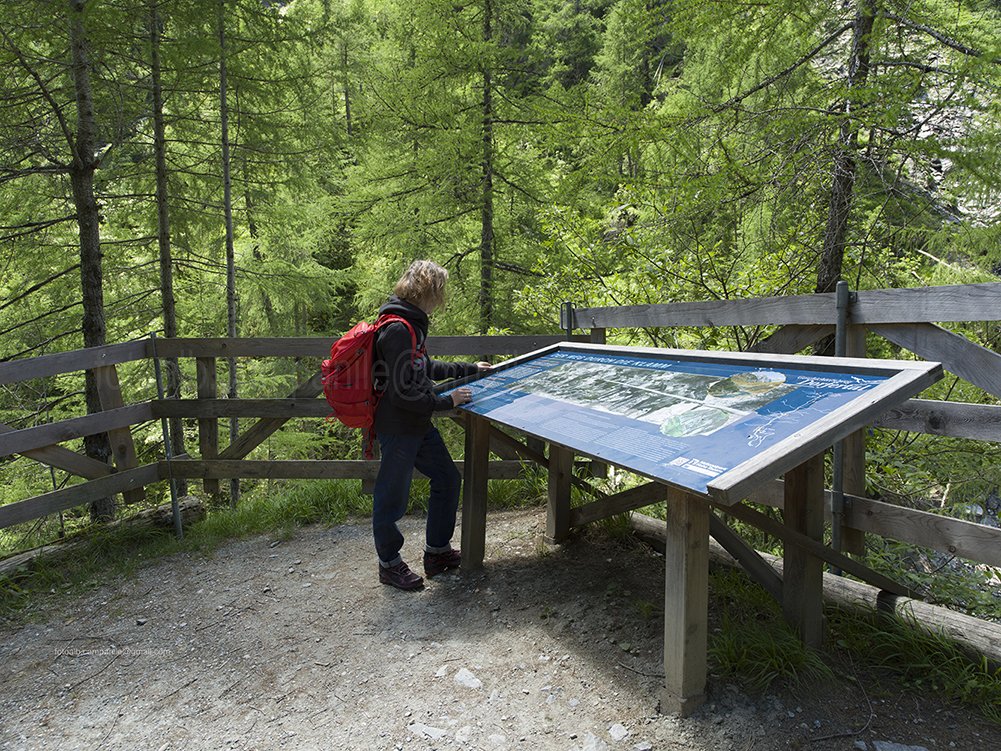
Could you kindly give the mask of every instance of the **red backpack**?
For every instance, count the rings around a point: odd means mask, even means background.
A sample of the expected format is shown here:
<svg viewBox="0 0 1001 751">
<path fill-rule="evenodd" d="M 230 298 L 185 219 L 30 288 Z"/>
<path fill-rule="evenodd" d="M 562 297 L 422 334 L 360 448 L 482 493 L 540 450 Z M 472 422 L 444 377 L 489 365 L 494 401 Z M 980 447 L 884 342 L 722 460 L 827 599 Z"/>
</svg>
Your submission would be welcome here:
<svg viewBox="0 0 1001 751">
<path fill-rule="evenodd" d="M 413 357 L 417 357 L 417 339 L 413 328 L 409 322 L 397 315 L 383 315 L 373 325 L 362 320 L 332 344 L 330 358 L 321 363 L 321 379 L 326 400 L 333 410 L 332 416 L 349 428 L 367 428 L 365 450 L 365 456 L 371 459 L 374 434 L 372 429 L 377 403 L 383 392 L 376 392 L 373 375 L 374 336 L 381 327 L 393 322 L 403 322 L 411 333 L 414 353 Z"/>
</svg>

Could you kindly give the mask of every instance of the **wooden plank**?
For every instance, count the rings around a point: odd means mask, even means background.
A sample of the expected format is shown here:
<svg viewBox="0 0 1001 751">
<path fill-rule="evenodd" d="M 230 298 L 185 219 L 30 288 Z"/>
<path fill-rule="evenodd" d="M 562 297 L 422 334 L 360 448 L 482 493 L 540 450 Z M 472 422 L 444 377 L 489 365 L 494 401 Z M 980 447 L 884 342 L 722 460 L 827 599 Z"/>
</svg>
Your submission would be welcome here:
<svg viewBox="0 0 1001 751">
<path fill-rule="evenodd" d="M 939 326 L 928 323 L 914 324 L 893 324 L 869 325 L 868 329 L 926 360 L 941 362 L 946 370 L 996 396 L 1001 396 L 1001 355 L 970 341 Z"/>
<path fill-rule="evenodd" d="M 336 337 L 255 337 L 234 339 L 222 338 L 166 338 L 157 340 L 157 354 L 163 358 L 298 357 L 326 358 Z M 526 353 L 565 340 L 565 335 L 508 335 L 502 336 L 429 336 L 426 345 L 429 353 L 435 356 L 503 355 L 514 355 Z"/>
<path fill-rule="evenodd" d="M 256 423 L 219 454 L 219 459 L 240 459 L 248 454 L 282 426 L 289 418 L 265 418 Z M 322 385 L 318 371 L 310 379 L 299 386 L 289 396 L 290 400 L 305 399 L 313 399 L 322 392 Z"/>
<path fill-rule="evenodd" d="M 659 482 L 650 482 L 600 499 L 571 509 L 569 527 L 581 526 L 588 523 L 663 501 L 667 496 L 667 486 Z"/>
<path fill-rule="evenodd" d="M 574 453 L 571 449 L 551 442 L 549 456 L 547 506 L 547 517 L 546 538 L 548 542 L 559 543 L 568 537 L 571 524 L 571 479 Z"/>
<path fill-rule="evenodd" d="M 852 494 L 846 495 L 845 524 L 864 533 L 870 533 L 929 548 L 947 554 L 952 554 L 979 563 L 1001 568 L 1001 529 L 927 512 L 894 505 Z M 785 483 L 777 479 L 749 495 L 747 501 L 779 509 L 783 507 L 782 495 Z M 830 491 L 825 491 L 825 517 L 830 521 Z"/>
<path fill-rule="evenodd" d="M 207 409 L 196 414 L 198 421 L 199 447 L 200 454 L 203 459 L 216 459 L 219 453 L 219 420 L 211 416 L 211 410 Z M 197 394 L 200 402 L 215 401 L 218 393 L 217 359 L 212 357 L 198 357 L 196 361 Z M 203 490 L 210 495 L 220 495 L 220 485 L 217 479 L 205 478 L 203 482 Z M 158 414 L 164 405 L 158 401 L 154 406 L 154 413 Z M 170 404 L 177 405 L 185 403 L 175 400 Z"/>
<path fill-rule="evenodd" d="M 725 505 L 737 502 L 768 482 L 828 448 L 835 442 L 869 423 L 892 405 L 932 384 L 941 377 L 941 367 L 936 364 L 925 363 L 931 367 L 925 371 L 900 372 L 836 411 L 822 417 L 809 426 L 808 430 L 798 431 L 761 452 L 752 461 L 748 461 L 707 483 L 708 492 L 715 502 Z M 847 362 L 850 358 L 830 358 Z"/>
<path fill-rule="evenodd" d="M 834 324 L 837 320 L 834 293 L 749 299 L 707 301 L 574 309 L 574 328 L 621 328 L 669 326 L 730 326 Z M 851 324 L 866 324 L 999 320 L 998 308 L 1001 297 L 1001 283 L 978 284 L 884 290 L 859 291 L 857 302 L 850 308 Z"/>
<path fill-rule="evenodd" d="M 745 571 L 767 591 L 775 600 L 781 604 L 783 600 L 783 581 L 769 563 L 763 559 L 759 553 L 715 514 L 711 512 L 709 530 L 712 537 L 743 567 Z"/>
<path fill-rule="evenodd" d="M 467 417 L 467 424 L 465 437 L 463 499 L 461 523 L 461 549 L 462 553 L 461 568 L 468 571 L 482 567 L 485 551 L 486 523 L 488 501 L 487 496 L 487 479 L 490 431 L 489 421 L 470 412 Z"/>
<path fill-rule="evenodd" d="M 795 354 L 805 349 L 829 334 L 833 334 L 836 326 L 827 324 L 807 325 L 795 325 L 783 326 L 765 339 L 748 348 L 748 352 L 770 353 L 777 354 Z"/>
<path fill-rule="evenodd" d="M 25 456 L 44 465 L 51 466 L 78 476 L 90 479 L 106 476 L 112 473 L 113 469 L 110 465 L 62 447 L 53 445 L 38 449 L 27 450 L 21 453 Z M 13 428 L 0 422 L 0 433 L 16 432 Z"/>
<path fill-rule="evenodd" d="M 296 418 L 311 419 L 326 419 L 332 411 L 325 399 L 315 397 L 303 399 L 284 398 L 262 399 L 244 399 L 206 398 L 175 400 L 171 399 L 157 400 L 151 402 L 154 415 L 158 418 L 163 417 L 197 419 L 208 422 L 222 418 L 236 417 L 243 418 L 277 418 L 283 421 Z"/>
<path fill-rule="evenodd" d="M 588 329 L 597 328 L 670 327 L 681 326 L 731 326 L 835 324 L 837 313 L 834 292 L 810 295 L 672 303 L 574 309 L 574 328 Z"/>
<path fill-rule="evenodd" d="M 868 568 L 847 556 L 832 550 L 821 542 L 814 540 L 806 535 L 795 531 L 780 522 L 765 515 L 743 504 L 737 504 L 719 508 L 725 513 L 758 528 L 790 545 L 794 545 L 802 548 L 818 558 L 872 585 L 891 593 L 911 597 L 918 597 L 915 592 L 879 573 Z"/>
<path fill-rule="evenodd" d="M 666 509 L 664 633 L 664 661 L 665 685 L 661 695 L 662 712 L 688 716 L 706 700 L 708 609 L 709 509 L 704 500 L 675 488 L 669 488 Z"/>
<path fill-rule="evenodd" d="M 121 364 L 147 358 L 147 339 L 127 343 L 21 359 L 0 363 L 0 384 L 13 383 L 91 369 L 95 367 Z"/>
<path fill-rule="evenodd" d="M 843 492 L 856 495 L 864 495 L 866 491 L 866 429 L 861 429 L 844 438 L 843 451 Z M 841 544 L 841 552 L 856 555 L 865 555 L 865 540 L 863 532 L 851 527 L 842 515 Z M 848 325 L 846 335 L 846 353 L 848 357 L 866 357 L 866 331 L 863 325 Z"/>
<path fill-rule="evenodd" d="M 182 358 L 280 357 L 313 357 L 320 358 L 329 357 L 331 345 L 335 339 L 331 337 L 255 337 L 231 339 L 219 337 L 219 338 L 157 338 L 157 354 L 161 359 Z"/>
<path fill-rule="evenodd" d="M 153 419 L 152 409 L 149 403 L 144 403 L 65 420 L 6 433 L 0 433 L 0 457 L 49 446 L 118 428 L 126 427 Z"/>
<path fill-rule="evenodd" d="M 126 471 L 120 472 L 21 501 L 0 506 L 0 529 L 39 518 L 102 498 L 156 482 L 159 478 L 157 465 L 153 464 Z"/>
<path fill-rule="evenodd" d="M 487 336 L 429 336 L 426 343 L 427 352 L 433 357 L 458 356 L 513 356 L 525 354 L 555 344 L 566 341 L 566 335 L 517 335 Z M 573 340 L 586 341 L 586 337 L 577 334 Z"/>
<path fill-rule="evenodd" d="M 548 468 L 549 464 L 547 457 L 540 452 L 530 448 L 513 437 L 505 433 L 492 424 L 490 426 L 490 437 L 491 443 L 495 442 L 511 449 L 520 455 L 544 468 Z"/>
<path fill-rule="evenodd" d="M 972 522 L 894 505 L 852 495 L 849 499 L 851 504 L 846 510 L 846 520 L 850 525 L 866 532 L 932 549 L 947 554 L 951 554 L 974 561 L 1001 568 L 1001 530 Z"/>
<path fill-rule="evenodd" d="M 108 365 L 92 369 L 94 374 L 103 410 L 112 410 L 124 408 L 125 404 L 117 372 L 116 366 Z M 110 428 L 107 433 L 115 464 L 119 471 L 137 468 L 139 464 L 130 427 Z M 126 504 L 142 503 L 145 495 L 144 488 L 138 487 L 123 492 L 123 499 Z"/>
<path fill-rule="evenodd" d="M 174 479 L 232 479 L 236 478 L 259 479 L 351 479 L 372 480 L 376 478 L 381 463 L 377 460 L 200 460 L 175 459 L 171 463 Z M 521 461 L 488 461 L 487 470 L 489 479 L 520 479 L 523 467 Z M 166 478 L 166 461 L 160 461 L 162 479 Z M 460 472 L 464 471 L 464 462 L 460 460 L 454 463 Z M 414 478 L 424 478 L 422 474 L 414 470 Z"/>
<path fill-rule="evenodd" d="M 857 291 L 857 303 L 851 307 L 851 323 L 867 325 L 897 323 L 992 321 L 1001 320 L 1001 283 L 980 283 L 947 286 Z"/>
<path fill-rule="evenodd" d="M 1001 442 L 1001 405 L 989 405 L 912 399 L 891 409 L 871 421 L 873 427 L 984 441 Z"/>
<path fill-rule="evenodd" d="M 823 571 L 822 560 L 810 554 L 808 550 L 794 546 L 786 545 L 783 552 L 784 570 L 782 605 L 785 619 L 798 633 L 806 646 L 818 649 L 823 645 L 825 631 L 822 591 Z M 824 459 L 822 454 L 813 457 L 785 474 L 785 501 L 783 510 L 785 525 L 790 529 L 822 545 L 824 526 L 823 501 Z"/>
</svg>

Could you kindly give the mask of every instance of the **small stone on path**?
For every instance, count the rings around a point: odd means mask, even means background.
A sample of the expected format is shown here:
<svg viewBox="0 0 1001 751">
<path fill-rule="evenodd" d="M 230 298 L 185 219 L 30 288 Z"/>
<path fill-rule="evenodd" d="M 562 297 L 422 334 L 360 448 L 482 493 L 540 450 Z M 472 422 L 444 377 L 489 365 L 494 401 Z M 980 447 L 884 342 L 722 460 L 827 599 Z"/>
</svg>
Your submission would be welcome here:
<svg viewBox="0 0 1001 751">
<path fill-rule="evenodd" d="M 482 687 L 482 682 L 477 678 L 466 668 L 461 668 L 456 674 L 453 679 L 456 684 L 469 688 L 473 688 L 474 689 Z"/>
<path fill-rule="evenodd" d="M 446 735 L 446 731 L 442 729 L 437 728 L 420 723 L 413 723 L 407 727 L 416 735 L 423 735 L 433 740 L 438 740 Z"/>
<path fill-rule="evenodd" d="M 608 731 L 613 740 L 620 741 L 629 735 L 629 731 L 622 725 L 617 723 L 611 726 Z"/>
</svg>

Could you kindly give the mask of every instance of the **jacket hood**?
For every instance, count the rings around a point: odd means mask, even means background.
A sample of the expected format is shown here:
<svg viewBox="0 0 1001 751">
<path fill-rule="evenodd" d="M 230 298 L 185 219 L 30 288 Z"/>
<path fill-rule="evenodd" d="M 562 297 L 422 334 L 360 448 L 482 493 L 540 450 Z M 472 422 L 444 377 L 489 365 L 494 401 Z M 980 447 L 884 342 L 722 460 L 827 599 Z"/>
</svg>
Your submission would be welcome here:
<svg viewBox="0 0 1001 751">
<path fill-rule="evenodd" d="M 429 326 L 429 320 L 427 314 L 417 306 L 407 301 L 400 298 L 394 294 L 389 297 L 387 302 L 379 308 L 379 317 L 386 314 L 397 315 L 406 319 L 426 334 Z"/>
</svg>

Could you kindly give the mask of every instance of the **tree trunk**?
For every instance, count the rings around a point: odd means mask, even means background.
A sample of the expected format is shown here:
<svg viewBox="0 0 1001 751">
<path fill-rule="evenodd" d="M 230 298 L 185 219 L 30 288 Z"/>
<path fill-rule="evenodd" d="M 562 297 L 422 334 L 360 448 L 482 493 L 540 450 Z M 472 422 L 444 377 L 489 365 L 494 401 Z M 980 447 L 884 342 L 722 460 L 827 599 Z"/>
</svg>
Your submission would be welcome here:
<svg viewBox="0 0 1001 751">
<path fill-rule="evenodd" d="M 838 143 L 833 165 L 832 185 L 827 220 L 817 275 L 816 293 L 833 292 L 841 278 L 843 261 L 848 233 L 856 173 L 855 153 L 858 145 L 858 125 L 852 115 L 858 107 L 854 105 L 852 93 L 865 85 L 869 73 L 870 39 L 875 17 L 875 0 L 859 0 L 854 26 L 848 69 L 848 87 L 849 97 L 845 104 L 845 113 L 840 123 Z"/>
<path fill-rule="evenodd" d="M 225 0 L 219 0 L 218 30 L 220 49 L 220 110 L 224 204 L 225 240 L 227 267 L 227 336 L 234 339 L 237 334 L 237 307 L 235 273 L 235 250 L 232 208 L 232 193 L 228 119 L 226 51 L 225 18 Z M 237 366 L 235 358 L 228 358 L 229 382 L 228 398 L 235 399 L 238 391 Z M 239 479 L 232 479 L 230 485 L 230 504 L 235 507 L 239 500 Z M 234 417 L 230 419 L 230 441 L 235 442 L 239 435 L 239 425 L 238 418 Z"/>
<path fill-rule="evenodd" d="M 99 209 L 94 190 L 94 174 L 96 167 L 96 122 L 89 70 L 90 65 L 88 43 L 82 16 L 87 0 L 70 0 L 71 65 L 78 120 L 75 144 L 71 142 L 72 156 L 69 172 L 79 232 L 81 265 L 81 283 L 83 314 L 82 328 L 85 347 L 99 347 L 106 345 L 106 328 L 103 296 L 102 255 L 99 226 L 100 220 Z M 85 437 L 84 443 L 87 456 L 107 463 L 112 453 L 107 433 Z M 88 414 L 102 411 L 102 407 L 97 383 L 93 371 L 87 371 L 85 378 L 85 397 Z M 113 519 L 115 510 L 114 496 L 91 502 L 91 516 L 94 521 L 104 522 Z"/>
<path fill-rule="evenodd" d="M 479 296 L 480 322 L 481 333 L 486 333 L 492 323 L 493 313 L 493 281 L 494 245 L 493 168 L 493 123 L 492 100 L 492 70 L 488 63 L 483 72 L 482 129 L 482 201 L 480 258 L 481 266 L 481 279 Z M 492 39 L 492 1 L 487 0 L 484 11 L 484 42 L 489 44 Z"/>
<path fill-rule="evenodd" d="M 352 137 L 352 124 L 351 103 L 349 89 L 349 85 L 348 66 L 349 62 L 348 55 L 348 44 L 346 40 L 343 43 L 342 73 L 343 81 L 345 118 L 346 124 L 346 133 L 348 137 Z"/>
<path fill-rule="evenodd" d="M 165 337 L 172 338 L 178 335 L 172 272 L 172 257 L 169 222 L 165 132 L 164 123 L 160 57 L 159 58 L 161 22 L 154 3 L 150 12 L 151 65 L 156 195 L 161 294 Z M 167 398 L 180 396 L 180 368 L 177 358 L 170 358 L 164 361 L 166 373 Z M 180 418 L 169 418 L 171 452 L 175 457 L 184 453 L 183 423 Z M 187 483 L 184 479 L 176 481 L 178 494 L 182 496 L 187 494 Z"/>
</svg>

